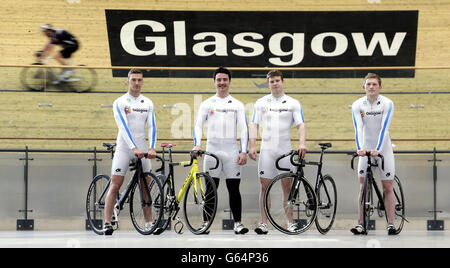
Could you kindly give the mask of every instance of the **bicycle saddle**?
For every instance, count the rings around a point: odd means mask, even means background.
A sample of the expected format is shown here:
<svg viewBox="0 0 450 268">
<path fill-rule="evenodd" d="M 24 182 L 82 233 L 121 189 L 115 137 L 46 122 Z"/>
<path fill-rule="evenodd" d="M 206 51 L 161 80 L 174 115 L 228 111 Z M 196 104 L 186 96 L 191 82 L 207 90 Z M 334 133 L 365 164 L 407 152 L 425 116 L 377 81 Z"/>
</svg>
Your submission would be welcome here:
<svg viewBox="0 0 450 268">
<path fill-rule="evenodd" d="M 169 148 L 175 147 L 176 145 L 175 144 L 167 143 L 161 143 L 161 147 L 164 148 L 168 147 Z"/>
<path fill-rule="evenodd" d="M 319 146 L 326 148 L 328 148 L 332 147 L 332 144 L 330 143 L 319 143 Z"/>
</svg>

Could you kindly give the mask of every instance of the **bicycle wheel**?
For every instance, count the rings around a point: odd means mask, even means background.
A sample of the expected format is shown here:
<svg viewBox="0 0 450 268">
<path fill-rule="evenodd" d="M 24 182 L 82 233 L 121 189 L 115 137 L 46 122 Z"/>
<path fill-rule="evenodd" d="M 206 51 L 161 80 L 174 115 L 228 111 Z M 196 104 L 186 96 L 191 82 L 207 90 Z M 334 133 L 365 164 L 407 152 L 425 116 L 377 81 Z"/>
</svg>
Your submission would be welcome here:
<svg viewBox="0 0 450 268">
<path fill-rule="evenodd" d="M 106 197 L 111 180 L 109 176 L 105 175 L 97 175 L 93 180 L 90 185 L 88 190 L 86 202 L 86 209 L 87 219 L 90 227 L 96 234 L 103 235 L 103 226 L 102 221 L 104 216 L 105 202 Z"/>
<path fill-rule="evenodd" d="M 46 84 L 54 79 L 52 74 L 47 68 L 33 67 L 25 67 L 21 72 L 21 82 L 24 87 L 29 90 L 38 91 L 42 91 L 46 88 Z M 44 64 L 38 63 L 34 63 L 31 65 L 42 65 Z"/>
<path fill-rule="evenodd" d="M 202 234 L 207 232 L 214 220 L 217 209 L 218 199 L 216 186 L 214 180 L 206 173 L 198 173 L 189 185 L 184 196 L 183 209 L 185 221 L 190 231 L 195 234 Z"/>
<path fill-rule="evenodd" d="M 271 181 L 264 195 L 264 208 L 267 216 L 271 224 L 278 230 L 286 234 L 299 234 L 309 229 L 312 224 L 315 220 L 317 213 L 317 198 L 313 188 L 305 178 L 298 178 L 296 174 L 290 173 L 285 173 L 277 176 Z M 299 182 L 294 185 L 294 181 L 297 178 Z M 290 195 L 292 196 L 292 200 L 288 200 Z"/>
<path fill-rule="evenodd" d="M 171 193 L 170 186 L 170 182 L 165 176 L 161 175 L 157 175 L 157 178 L 161 180 L 159 181 L 164 182 L 164 183 L 162 187 L 162 192 L 164 196 L 163 205 L 155 204 L 155 208 L 162 210 L 162 215 L 160 223 L 157 230 L 153 233 L 158 235 L 165 231 L 167 229 L 171 222 L 171 218 L 173 210 L 173 205 L 175 201 L 175 196 L 172 196 Z"/>
<path fill-rule="evenodd" d="M 404 194 L 402 186 L 398 177 L 396 175 L 394 178 L 393 188 L 394 186 L 394 192 L 396 200 L 395 209 L 394 222 L 393 222 L 395 229 L 395 234 L 399 234 L 402 230 L 404 223 L 406 215 L 405 203 L 404 198 Z M 387 220 L 387 216 L 386 214 L 386 218 Z"/>
<path fill-rule="evenodd" d="M 82 68 L 80 69 L 75 69 L 74 73 L 66 80 L 64 81 L 73 91 L 80 92 L 85 92 L 94 89 L 97 83 L 97 73 L 92 69 L 86 69 Z M 81 66 L 85 66 L 83 65 L 78 65 Z"/>
<path fill-rule="evenodd" d="M 337 192 L 335 183 L 333 179 L 330 175 L 325 175 L 322 180 L 320 180 L 316 194 L 318 199 L 318 209 L 317 216 L 315 222 L 316 226 L 318 230 L 321 234 L 326 234 L 331 228 L 334 222 L 336 214 L 337 206 Z"/>
<path fill-rule="evenodd" d="M 372 212 L 372 205 L 371 207 L 372 199 L 372 180 L 371 180 L 367 177 L 365 178 L 363 192 L 361 200 L 363 219 L 364 234 L 368 234 L 370 219 Z"/>
<path fill-rule="evenodd" d="M 159 209 L 160 205 L 164 203 L 161 184 L 159 180 L 151 173 L 144 173 L 137 183 L 133 186 L 129 197 L 130 203 L 130 214 L 131 220 L 136 230 L 143 235 L 149 235 L 158 227 L 163 211 Z"/>
</svg>

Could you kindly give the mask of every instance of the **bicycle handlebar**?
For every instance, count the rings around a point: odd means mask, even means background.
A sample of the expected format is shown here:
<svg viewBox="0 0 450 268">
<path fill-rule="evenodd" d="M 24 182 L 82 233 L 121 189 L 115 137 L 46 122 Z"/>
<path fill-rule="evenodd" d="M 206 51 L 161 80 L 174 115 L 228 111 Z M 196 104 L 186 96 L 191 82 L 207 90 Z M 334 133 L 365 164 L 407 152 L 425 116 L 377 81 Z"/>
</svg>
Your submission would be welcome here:
<svg viewBox="0 0 450 268">
<path fill-rule="evenodd" d="M 366 152 L 366 156 L 368 157 L 368 164 L 370 167 L 375 166 L 379 166 L 377 165 L 372 164 L 371 159 L 372 157 L 370 152 Z M 351 164 L 351 169 L 354 170 L 354 159 L 359 156 L 357 153 L 353 153 L 352 155 Z M 378 153 L 378 157 L 381 158 L 382 164 L 382 170 L 384 170 L 384 159 L 383 155 L 379 154 Z"/>
<path fill-rule="evenodd" d="M 304 167 L 305 166 L 305 162 L 304 159 L 301 159 L 300 163 L 298 163 L 293 160 L 294 156 L 298 155 L 298 151 L 294 150 L 293 150 L 288 153 L 286 153 L 281 156 L 277 158 L 275 164 L 277 169 L 283 171 L 291 171 L 291 170 L 287 168 L 283 168 L 279 166 L 279 161 L 280 161 L 284 158 L 290 156 L 290 160 L 291 164 L 298 167 L 300 166 Z"/>
<path fill-rule="evenodd" d="M 216 160 L 216 164 L 214 168 L 210 168 L 210 170 L 213 170 L 218 168 L 219 164 L 219 158 L 214 154 L 206 151 L 200 150 L 196 151 L 191 151 L 190 154 L 191 157 L 190 164 L 185 166 L 191 166 L 193 162 L 194 159 L 198 156 L 204 155 L 208 155 L 212 157 Z"/>
</svg>

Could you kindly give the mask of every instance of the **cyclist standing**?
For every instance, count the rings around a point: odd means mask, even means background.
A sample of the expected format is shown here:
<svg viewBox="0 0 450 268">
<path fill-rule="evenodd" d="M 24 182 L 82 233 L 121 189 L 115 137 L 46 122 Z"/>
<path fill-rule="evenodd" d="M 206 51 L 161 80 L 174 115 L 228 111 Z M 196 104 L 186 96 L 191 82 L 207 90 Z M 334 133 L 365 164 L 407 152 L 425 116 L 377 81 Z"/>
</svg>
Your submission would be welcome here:
<svg viewBox="0 0 450 268">
<path fill-rule="evenodd" d="M 241 223 L 242 205 L 242 201 L 239 188 L 241 179 L 242 166 L 246 164 L 247 158 L 248 128 L 244 105 L 241 102 L 230 95 L 229 90 L 231 79 L 231 73 L 227 68 L 219 67 L 214 74 L 214 80 L 216 88 L 216 95 L 208 99 L 201 103 L 194 127 L 193 131 L 195 151 L 201 150 L 201 143 L 203 126 L 206 121 L 208 125 L 207 141 L 206 150 L 217 155 L 220 161 L 217 169 L 208 171 L 214 180 L 217 188 L 219 184 L 219 177 L 222 171 L 226 177 L 226 183 L 229 194 L 229 201 L 230 207 L 235 223 L 234 228 L 235 234 L 245 234 L 249 230 Z M 206 171 L 215 166 L 216 163 L 213 157 L 206 156 L 204 160 L 204 169 Z M 239 150 L 236 143 L 237 137 L 237 130 L 238 126 L 240 131 L 240 148 Z"/>
<path fill-rule="evenodd" d="M 144 153 L 148 152 L 148 158 L 155 158 L 156 154 L 155 148 L 156 138 L 156 128 L 155 115 L 153 103 L 150 99 L 140 94 L 143 83 L 143 72 L 137 69 L 131 69 L 128 74 L 127 82 L 128 88 L 128 92 L 114 101 L 113 106 L 114 117 L 118 127 L 117 148 L 112 163 L 111 171 L 112 175 L 111 184 L 106 198 L 105 207 L 104 229 L 105 235 L 111 235 L 113 232 L 111 221 L 117 194 L 124 181 L 124 177 L 128 168 L 131 159 L 137 157 L 142 160 L 143 172 L 150 172 L 151 168 L 151 163 L 149 159 L 144 159 Z M 144 216 L 146 220 L 146 227 L 151 228 L 152 225 L 151 212 L 144 209 Z M 148 138 L 150 146 L 146 145 L 146 129 L 148 132 Z"/>
<path fill-rule="evenodd" d="M 45 24 L 40 26 L 41 31 L 51 40 L 47 43 L 43 50 L 40 54 L 38 58 L 41 62 L 45 60 L 49 55 L 53 49 L 57 45 L 62 46 L 63 49 L 56 54 L 55 59 L 62 65 L 72 65 L 71 56 L 74 52 L 78 50 L 79 46 L 78 40 L 71 33 L 66 30 L 62 29 L 53 29 L 52 24 Z M 65 68 L 62 73 L 59 77 L 54 83 L 55 84 L 65 80 L 70 77 L 74 70 L 69 68 Z"/>
<path fill-rule="evenodd" d="M 275 165 L 276 159 L 282 155 L 292 150 L 290 134 L 291 127 L 294 123 L 298 131 L 299 141 L 298 151 L 301 158 L 304 158 L 306 153 L 306 133 L 302 109 L 301 105 L 298 100 L 288 96 L 284 93 L 284 81 L 283 74 L 277 70 L 272 70 L 267 75 L 268 86 L 272 93 L 259 99 L 255 104 L 252 120 L 250 127 L 250 144 L 249 157 L 255 161 L 257 157 L 256 142 L 258 126 L 262 125 L 262 140 L 258 165 L 258 171 L 260 178 L 261 187 L 260 196 L 260 209 L 262 221 L 254 231 L 258 234 L 268 234 L 267 221 L 267 216 L 264 210 L 264 194 L 272 178 L 281 173 L 283 171 L 278 171 Z M 280 162 L 280 166 L 294 168 L 287 157 Z M 292 221 L 292 216 L 287 213 L 288 221 L 288 228 L 296 229 L 296 224 Z M 284 185 L 283 190 L 285 198 L 287 197 L 290 185 Z"/>
<path fill-rule="evenodd" d="M 360 181 L 359 208 L 359 223 L 355 227 L 351 229 L 352 233 L 357 235 L 365 232 L 364 228 L 361 223 L 363 222 L 361 199 L 367 167 L 366 151 L 371 153 L 374 163 L 380 153 L 384 156 L 385 167 L 383 171 L 379 163 L 380 175 L 384 191 L 385 199 L 385 205 L 388 222 L 386 227 L 389 235 L 395 234 L 395 228 L 393 224 L 395 208 L 395 196 L 393 190 L 393 181 L 395 174 L 395 163 L 391 140 L 389 133 L 389 129 L 394 113 L 393 101 L 379 94 L 382 88 L 381 83 L 381 79 L 377 74 L 369 73 L 365 76 L 363 87 L 367 95 L 355 101 L 352 105 L 352 110 L 355 133 L 355 138 L 357 150 L 357 154 L 360 156 L 357 170 Z"/>
</svg>

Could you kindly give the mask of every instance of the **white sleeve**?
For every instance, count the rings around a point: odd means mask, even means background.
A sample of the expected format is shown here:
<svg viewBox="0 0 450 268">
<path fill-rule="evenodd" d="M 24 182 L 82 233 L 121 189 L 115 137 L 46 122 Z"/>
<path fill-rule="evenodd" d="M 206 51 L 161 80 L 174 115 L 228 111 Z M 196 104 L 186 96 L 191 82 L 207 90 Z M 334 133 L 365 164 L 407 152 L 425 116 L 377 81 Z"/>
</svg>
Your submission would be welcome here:
<svg viewBox="0 0 450 268">
<path fill-rule="evenodd" d="M 382 126 L 378 139 L 376 150 L 380 150 L 383 143 L 383 142 L 388 134 L 388 131 L 393 117 L 394 111 L 394 106 L 392 101 L 390 101 L 384 105 L 383 110 Z"/>
<path fill-rule="evenodd" d="M 260 108 L 261 109 L 258 101 L 257 101 L 254 106 L 253 114 L 252 116 L 252 120 L 251 122 L 259 125 L 261 122 L 261 112 Z"/>
<path fill-rule="evenodd" d="M 357 148 L 357 150 L 361 150 L 362 149 L 361 147 L 363 143 L 363 123 L 362 118 L 360 112 L 359 106 L 357 102 L 354 102 L 352 106 L 352 114 L 355 131 L 355 140 Z"/>
<path fill-rule="evenodd" d="M 201 146 L 202 136 L 203 125 L 206 120 L 207 120 L 207 116 L 208 114 L 204 104 L 203 102 L 200 106 L 195 123 L 194 124 L 193 130 L 194 146 Z"/>
<path fill-rule="evenodd" d="M 149 145 L 150 148 L 155 149 L 156 139 L 157 141 L 156 135 L 157 129 L 156 124 L 154 107 L 153 102 L 150 101 L 149 110 L 149 112 L 147 118 L 148 135 Z"/>
<path fill-rule="evenodd" d="M 240 104 L 239 107 L 237 117 L 237 123 L 239 127 L 240 131 L 240 142 L 241 146 L 240 147 L 240 152 L 248 153 L 247 152 L 248 142 L 249 136 L 248 129 L 248 125 L 246 113 L 245 108 L 243 104 Z"/>
<path fill-rule="evenodd" d="M 126 105 L 123 105 L 120 101 L 116 100 L 113 105 L 114 118 L 119 129 L 118 135 L 122 137 L 122 138 L 127 144 L 130 149 L 136 148 L 137 146 L 134 141 L 131 134 L 130 129 L 129 129 L 127 120 L 125 110 Z"/>
<path fill-rule="evenodd" d="M 296 101 L 294 106 L 293 113 L 293 117 L 295 125 L 298 126 L 300 124 L 304 123 L 304 119 L 303 114 L 302 107 L 300 103 L 301 102 Z"/>
</svg>

